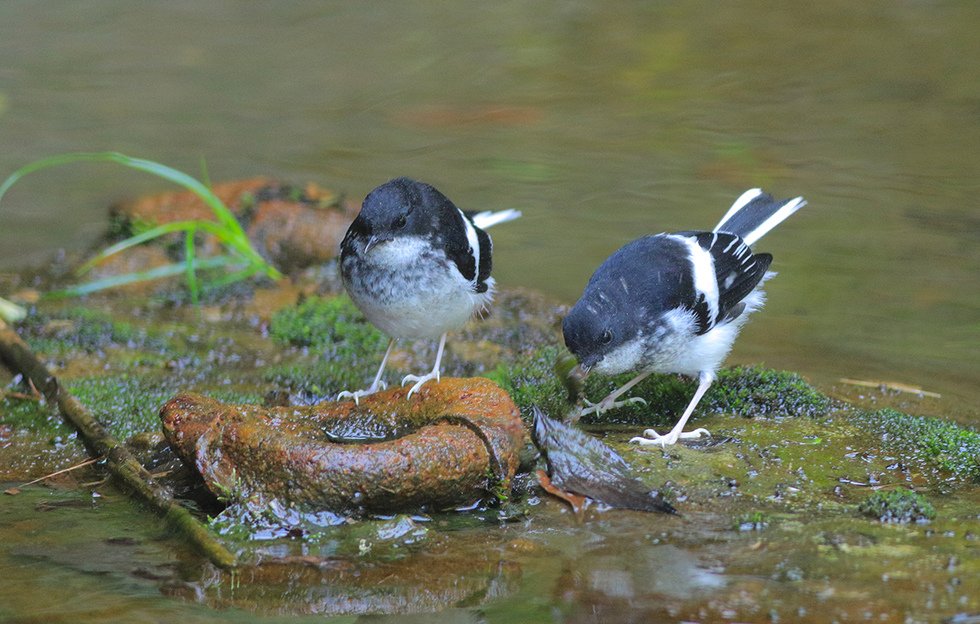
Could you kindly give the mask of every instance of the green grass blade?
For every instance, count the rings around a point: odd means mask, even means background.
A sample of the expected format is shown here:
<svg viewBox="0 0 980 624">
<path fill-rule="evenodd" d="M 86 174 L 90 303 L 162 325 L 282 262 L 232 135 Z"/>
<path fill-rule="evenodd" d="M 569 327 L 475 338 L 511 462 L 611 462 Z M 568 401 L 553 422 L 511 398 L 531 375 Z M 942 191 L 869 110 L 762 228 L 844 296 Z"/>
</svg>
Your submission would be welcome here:
<svg viewBox="0 0 980 624">
<path fill-rule="evenodd" d="M 191 228 L 187 230 L 185 237 L 185 257 L 184 261 L 185 267 L 186 279 L 192 302 L 197 305 L 199 298 L 199 287 L 195 269 L 195 257 L 194 236 L 196 232 L 196 228 Z"/>
<path fill-rule="evenodd" d="M 207 166 L 206 158 L 202 155 L 200 159 L 201 169 L 201 178 L 204 185 L 209 188 L 213 190 L 213 185 L 210 179 L 209 172 Z"/>
<path fill-rule="evenodd" d="M 45 297 L 56 298 L 85 295 L 98 291 L 144 281 L 150 281 L 179 275 L 186 272 L 187 267 L 185 262 L 164 265 L 143 271 L 111 276 L 49 293 Z M 194 261 L 195 270 L 221 268 L 238 265 L 236 259 L 228 256 L 218 256 Z"/>
<path fill-rule="evenodd" d="M 281 277 L 281 273 L 266 262 L 254 248 L 235 216 L 209 188 L 191 176 L 165 165 L 144 159 L 130 157 L 118 152 L 79 152 L 52 156 L 28 164 L 11 174 L 0 186 L 0 200 L 10 187 L 23 177 L 33 172 L 47 168 L 74 162 L 112 162 L 161 177 L 195 193 L 212 211 L 221 227 L 212 232 L 226 245 L 251 263 L 258 265 L 263 273 L 275 279 Z"/>
<path fill-rule="evenodd" d="M 189 230 L 198 227 L 199 223 L 195 221 L 178 221 L 164 224 L 148 229 L 138 234 L 111 245 L 80 266 L 76 272 L 80 274 L 84 274 L 109 257 L 153 239 L 167 234 Z"/>
</svg>

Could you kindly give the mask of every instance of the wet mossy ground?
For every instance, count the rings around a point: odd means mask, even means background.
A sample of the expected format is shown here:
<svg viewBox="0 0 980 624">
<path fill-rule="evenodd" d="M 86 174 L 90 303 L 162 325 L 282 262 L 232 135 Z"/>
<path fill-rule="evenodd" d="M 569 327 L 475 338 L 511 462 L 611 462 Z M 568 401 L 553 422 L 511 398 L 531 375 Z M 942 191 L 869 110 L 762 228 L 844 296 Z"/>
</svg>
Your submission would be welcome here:
<svg viewBox="0 0 980 624">
<path fill-rule="evenodd" d="M 798 374 L 753 366 L 737 366 L 719 371 L 718 378 L 702 399 L 697 413 L 722 413 L 750 418 L 759 416 L 776 417 L 812 417 L 825 414 L 835 407 L 835 402 L 811 386 Z M 486 375 L 508 390 L 529 421 L 531 407 L 535 405 L 551 414 L 565 414 L 569 409 L 569 389 L 562 383 L 555 364 L 572 356 L 558 345 L 546 345 L 520 357 L 516 361 L 502 363 Z M 642 398 L 647 402 L 627 405 L 598 417 L 592 414 L 583 419 L 583 424 L 640 424 L 648 426 L 672 425 L 686 407 L 697 386 L 695 381 L 681 376 L 654 374 L 638 384 L 629 396 Z M 581 390 L 587 398 L 597 402 L 631 379 L 632 373 L 612 377 L 590 376 Z"/>
<path fill-rule="evenodd" d="M 381 570 L 407 587 L 434 556 L 457 576 L 473 561 L 482 561 L 474 591 L 494 614 L 493 591 L 532 606 L 536 599 L 573 614 L 584 604 L 600 605 L 610 617 L 632 610 L 667 619 L 719 619 L 813 621 L 831 595 L 838 619 L 857 619 L 867 611 L 898 622 L 901 614 L 980 612 L 980 597 L 965 588 L 980 585 L 980 459 L 980 434 L 967 428 L 890 409 L 865 410 L 830 399 L 797 374 L 749 365 L 723 369 L 690 424 L 710 430 L 712 437 L 664 450 L 631 446 L 626 441 L 645 427 L 670 427 L 694 392 L 694 381 L 674 375 L 653 375 L 633 390 L 648 402 L 579 422 L 630 461 L 651 486 L 669 493 L 680 517 L 590 509 L 579 524 L 562 504 L 532 488 L 517 493 L 505 506 L 464 514 L 343 523 L 287 539 L 241 545 L 255 560 L 293 558 L 300 568 L 278 563 L 281 576 L 255 571 L 255 587 L 231 599 L 221 576 L 179 581 L 197 598 L 213 605 L 272 609 L 272 599 L 257 589 L 285 584 L 312 588 L 328 579 L 355 593 L 363 590 L 349 577 L 331 577 L 321 563 L 313 577 L 302 557 L 333 557 L 356 571 Z M 275 288 L 239 292 L 196 309 L 174 303 L 181 297 L 148 299 L 119 294 L 39 304 L 19 331 L 74 394 L 98 416 L 115 436 L 138 442 L 148 462 L 159 449 L 159 406 L 184 389 L 236 403 L 310 402 L 369 384 L 388 340 L 364 321 L 323 270 Z M 569 411 L 568 390 L 554 371 L 563 354 L 558 331 L 561 308 L 534 293 L 504 291 L 489 316 L 450 336 L 443 371 L 445 376 L 485 375 L 507 389 L 529 423 L 532 405 L 558 418 Z M 44 403 L 5 371 L 0 376 L 0 481 L 23 482 L 88 458 L 77 438 Z M 929 523 L 885 524 L 862 513 L 871 496 L 908 490 L 936 511 Z M 392 386 L 406 374 L 428 370 L 435 355 L 435 344 L 399 344 L 392 356 L 386 378 Z M 630 377 L 590 377 L 582 390 L 597 401 Z M 283 612 L 305 612 L 316 593 L 295 593 Z M 672 570 L 675 586 L 661 586 L 650 569 Z M 539 596 L 533 586 L 563 587 L 561 598 Z M 101 473 L 92 471 L 79 481 L 100 481 Z"/>
</svg>

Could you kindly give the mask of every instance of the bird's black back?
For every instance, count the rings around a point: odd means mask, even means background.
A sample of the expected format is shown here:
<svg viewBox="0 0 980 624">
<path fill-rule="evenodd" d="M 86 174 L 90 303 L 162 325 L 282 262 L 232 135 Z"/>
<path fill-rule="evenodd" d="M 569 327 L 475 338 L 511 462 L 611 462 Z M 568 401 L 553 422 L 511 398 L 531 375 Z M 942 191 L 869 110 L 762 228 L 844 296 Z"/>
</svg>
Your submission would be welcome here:
<svg viewBox="0 0 980 624">
<path fill-rule="evenodd" d="M 693 307 L 696 303 L 691 294 L 694 290 L 687 249 L 682 243 L 663 235 L 643 237 L 632 241 L 615 252 L 594 272 L 586 286 L 582 299 L 602 310 L 606 309 L 617 314 L 623 314 L 624 302 L 635 308 L 644 307 L 647 314 L 663 312 L 680 306 Z"/>
<path fill-rule="evenodd" d="M 582 298 L 598 309 L 607 309 L 610 315 L 635 315 L 634 322 L 641 324 L 665 312 L 679 308 L 687 309 L 695 315 L 698 334 L 703 334 L 720 322 L 738 315 L 741 300 L 750 293 L 763 278 L 772 258 L 769 254 L 755 254 L 735 235 L 724 233 L 700 232 L 682 232 L 670 235 L 663 234 L 643 237 L 626 245 L 609 257 L 590 278 Z M 695 240 L 713 258 L 718 294 L 716 313 L 712 314 L 712 307 L 703 293 L 696 289 L 690 249 L 681 237 Z"/>
</svg>

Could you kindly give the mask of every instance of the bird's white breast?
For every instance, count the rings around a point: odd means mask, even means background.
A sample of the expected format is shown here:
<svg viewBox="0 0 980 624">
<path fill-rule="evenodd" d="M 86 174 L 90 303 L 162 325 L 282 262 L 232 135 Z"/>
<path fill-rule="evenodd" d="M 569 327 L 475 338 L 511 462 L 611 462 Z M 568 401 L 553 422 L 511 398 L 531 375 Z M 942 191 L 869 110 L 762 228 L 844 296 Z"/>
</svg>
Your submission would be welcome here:
<svg viewBox="0 0 980 624">
<path fill-rule="evenodd" d="M 765 300 L 764 292 L 757 288 L 744 298 L 745 310 L 735 318 L 716 325 L 703 334 L 697 335 L 694 331 L 696 325 L 694 317 L 689 311 L 680 308 L 667 312 L 663 318 L 663 326 L 646 340 L 646 350 L 643 356 L 645 370 L 664 373 L 679 373 L 694 376 L 705 370 L 718 370 L 730 350 L 742 327 L 747 321 L 750 314 L 762 306 Z M 767 278 L 774 274 L 768 273 Z"/>
<path fill-rule="evenodd" d="M 488 289 L 485 293 L 475 293 L 471 283 L 462 276 L 455 265 L 440 251 L 435 250 L 422 237 L 404 237 L 378 245 L 361 258 L 363 266 L 352 263 L 345 265 L 344 278 L 350 296 L 369 321 L 391 337 L 406 339 L 422 339 L 435 338 L 446 332 L 460 327 L 491 300 L 493 280 L 487 279 Z"/>
</svg>

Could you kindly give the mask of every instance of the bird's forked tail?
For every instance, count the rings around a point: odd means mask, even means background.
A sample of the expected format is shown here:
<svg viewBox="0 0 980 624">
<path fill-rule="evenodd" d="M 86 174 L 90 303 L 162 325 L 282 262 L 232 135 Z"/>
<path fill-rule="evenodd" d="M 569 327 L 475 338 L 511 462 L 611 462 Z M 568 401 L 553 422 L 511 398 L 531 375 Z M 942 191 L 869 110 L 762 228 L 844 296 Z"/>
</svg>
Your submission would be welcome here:
<svg viewBox="0 0 980 624">
<path fill-rule="evenodd" d="M 779 224 L 805 205 L 806 201 L 801 197 L 785 200 L 777 200 L 757 187 L 744 192 L 734 203 L 713 231 L 730 233 L 741 237 L 746 244 L 751 246 Z"/>
</svg>

